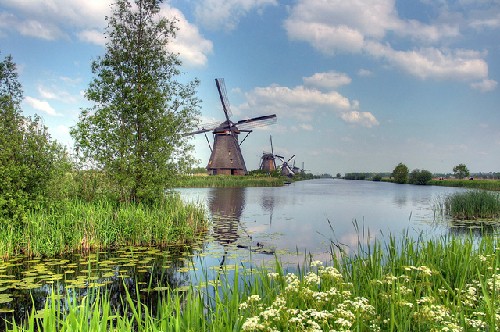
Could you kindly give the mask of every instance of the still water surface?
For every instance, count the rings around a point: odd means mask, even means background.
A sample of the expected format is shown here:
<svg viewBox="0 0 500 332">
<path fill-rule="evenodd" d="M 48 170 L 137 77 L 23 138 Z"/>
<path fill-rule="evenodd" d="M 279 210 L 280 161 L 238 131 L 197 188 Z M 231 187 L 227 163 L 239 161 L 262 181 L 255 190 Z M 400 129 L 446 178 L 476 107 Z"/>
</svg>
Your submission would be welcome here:
<svg viewBox="0 0 500 332">
<path fill-rule="evenodd" d="M 400 185 L 382 182 L 320 179 L 293 183 L 285 187 L 233 188 L 200 188 L 178 189 L 185 200 L 203 203 L 212 217 L 213 225 L 212 229 L 214 240 L 213 244 L 228 248 L 252 246 L 256 251 L 277 252 L 282 256 L 287 253 L 311 253 L 320 259 L 329 254 L 331 242 L 342 245 L 348 251 L 356 248 L 359 239 L 377 238 L 383 241 L 391 235 L 397 237 L 403 234 L 428 237 L 444 235 L 451 231 L 450 224 L 436 216 L 436 205 L 448 195 L 465 189 L 433 186 Z"/>
<path fill-rule="evenodd" d="M 447 222 L 436 220 L 435 205 L 446 196 L 464 189 L 426 186 L 399 185 L 380 182 L 321 179 L 294 183 L 287 186 L 276 188 L 202 188 L 177 189 L 185 200 L 197 202 L 205 206 L 211 217 L 210 234 L 197 245 L 190 248 L 124 248 L 120 250 L 46 260 L 27 260 L 19 256 L 0 264 L 0 324 L 3 318 L 12 318 L 13 313 L 20 319 L 30 311 L 33 302 L 37 308 L 42 308 L 48 294 L 54 289 L 64 295 L 84 295 L 92 288 L 105 288 L 117 300 L 127 286 L 134 299 L 136 283 L 143 302 L 155 301 L 155 293 L 168 287 L 181 288 L 206 278 L 215 279 L 221 265 L 241 264 L 246 265 L 257 265 L 274 260 L 274 254 L 278 254 L 283 263 L 292 266 L 303 261 L 306 254 L 312 254 L 315 259 L 328 260 L 331 244 L 335 243 L 348 252 L 356 251 L 358 241 L 386 240 L 391 235 L 397 237 L 402 235 L 430 237 L 443 235 L 455 231 Z"/>
</svg>

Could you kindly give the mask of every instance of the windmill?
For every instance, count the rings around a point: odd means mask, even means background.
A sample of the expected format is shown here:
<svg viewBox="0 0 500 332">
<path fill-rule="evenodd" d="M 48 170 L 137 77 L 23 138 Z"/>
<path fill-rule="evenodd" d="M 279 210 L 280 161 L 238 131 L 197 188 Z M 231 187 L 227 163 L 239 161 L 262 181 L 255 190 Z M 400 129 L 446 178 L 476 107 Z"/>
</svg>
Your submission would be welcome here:
<svg viewBox="0 0 500 332">
<path fill-rule="evenodd" d="M 296 156 L 294 155 L 291 157 L 286 161 L 285 160 L 283 157 L 279 156 L 276 156 L 282 161 L 281 170 L 281 175 L 291 177 L 293 177 L 295 174 L 294 170 L 291 168 L 295 168 L 294 166 L 290 167 L 290 161 Z"/>
<path fill-rule="evenodd" d="M 270 138 L 271 152 L 263 152 L 259 169 L 268 173 L 269 173 L 277 169 L 275 159 L 278 158 L 283 158 L 282 156 L 276 155 L 274 153 L 272 140 L 272 136 L 270 134 Z"/>
<path fill-rule="evenodd" d="M 252 132 L 252 128 L 268 125 L 276 122 L 276 115 L 267 115 L 234 122 L 229 119 L 232 115 L 226 92 L 225 84 L 223 79 L 219 78 L 215 80 L 226 121 L 220 123 L 203 125 L 201 129 L 187 134 L 185 136 L 204 133 L 212 131 L 213 135 L 213 147 L 210 146 L 210 142 L 205 133 L 211 151 L 211 155 L 207 166 L 207 170 L 210 175 L 222 174 L 231 175 L 245 175 L 247 171 L 244 159 L 242 155 L 240 145 L 248 136 Z M 248 133 L 243 140 L 239 143 L 238 135 L 243 132 Z"/>
</svg>

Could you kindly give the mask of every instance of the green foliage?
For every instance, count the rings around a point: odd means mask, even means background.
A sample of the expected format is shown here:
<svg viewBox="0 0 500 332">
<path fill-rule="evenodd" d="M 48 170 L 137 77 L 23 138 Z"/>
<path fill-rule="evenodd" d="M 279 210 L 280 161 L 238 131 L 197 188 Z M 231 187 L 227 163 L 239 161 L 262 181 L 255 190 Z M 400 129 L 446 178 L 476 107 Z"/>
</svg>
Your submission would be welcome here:
<svg viewBox="0 0 500 332">
<path fill-rule="evenodd" d="M 478 179 L 470 180 L 443 179 L 445 180 L 431 180 L 428 184 L 441 186 L 456 187 L 462 187 L 480 189 L 498 191 L 500 191 L 500 180 L 476 180 Z"/>
<path fill-rule="evenodd" d="M 469 191 L 460 193 L 455 193 L 447 197 L 444 202 L 445 213 L 457 219 L 470 220 L 500 218 L 500 194 L 486 191 L 471 190 L 473 191 Z"/>
<path fill-rule="evenodd" d="M 470 174 L 470 173 L 466 165 L 464 164 L 459 164 L 453 168 L 453 172 L 456 178 L 461 179 L 463 179 L 469 176 Z"/>
<path fill-rule="evenodd" d="M 170 186 L 178 188 L 185 187 L 201 188 L 210 187 L 272 187 L 283 186 L 284 182 L 291 180 L 286 177 L 276 177 L 252 175 L 241 176 L 227 175 L 215 175 L 213 176 L 188 176 L 176 177 L 170 184 Z"/>
<path fill-rule="evenodd" d="M 426 241 L 404 238 L 398 243 L 392 237 L 385 246 L 376 241 L 366 250 L 360 247 L 357 255 L 332 254 L 332 264 L 326 265 L 318 261 L 312 261 L 294 273 L 287 273 L 277 261 L 274 268 L 241 268 L 235 263 L 233 276 L 222 266 L 215 280 L 206 280 L 183 291 L 168 290 L 161 294 L 156 312 L 142 301 L 148 295 L 133 297 L 126 286 L 120 313 L 112 307 L 109 293 L 103 292 L 96 295 L 91 292 L 80 298 L 75 295 L 60 296 L 55 289 L 41 312 L 32 311 L 24 324 L 10 323 L 6 325 L 7 331 L 61 330 L 126 331 L 336 331 L 497 331 L 500 323 L 500 292 L 498 291 L 500 256 L 495 252 L 500 244 L 497 236 L 487 234 L 479 239 L 471 237 L 460 237 L 443 238 Z"/>
<path fill-rule="evenodd" d="M 160 246 L 189 243 L 206 230 L 207 226 L 204 209 L 195 204 L 185 204 L 179 195 L 172 194 L 152 205 L 146 205 L 139 203 L 122 203 L 118 204 L 103 200 L 96 200 L 89 202 L 70 200 L 55 208 L 26 213 L 26 223 L 16 228 L 14 233 L 7 227 L 0 227 L 0 258 L 20 254 L 31 256 L 47 256 L 51 257 L 69 252 L 77 252 L 83 250 L 103 249 L 129 245 L 142 246 L 156 245 Z"/>
<path fill-rule="evenodd" d="M 32 118 L 23 116 L 20 107 L 22 96 L 21 86 L 18 80 L 16 68 L 11 56 L 7 56 L 0 64 L 0 206 L 0 223 L 12 223 L 16 224 L 24 221 L 26 212 L 30 209 L 37 209 L 51 201 L 57 201 L 59 197 L 58 189 L 59 185 L 58 179 L 63 176 L 71 167 L 64 147 L 52 140 L 40 117 L 36 115 Z"/>
<path fill-rule="evenodd" d="M 431 172 L 427 170 L 423 170 L 415 169 L 410 173 L 409 178 L 409 182 L 410 184 L 421 185 L 426 185 L 431 179 L 432 181 L 432 174 Z"/>
<path fill-rule="evenodd" d="M 404 184 L 408 182 L 409 169 L 406 165 L 400 162 L 395 168 L 392 173 L 392 177 L 394 178 L 394 182 L 401 184 Z"/>
<path fill-rule="evenodd" d="M 95 104 L 92 108 L 82 110 L 77 126 L 70 131 L 76 142 L 75 145 L 84 166 L 100 170 L 114 185 L 117 190 L 116 194 L 121 201 L 153 201 L 162 196 L 167 182 L 177 172 L 187 170 L 193 161 L 189 153 L 192 148 L 183 134 L 194 127 L 199 110 L 199 101 L 195 94 L 195 88 L 200 84 L 197 80 L 184 84 L 179 83 L 176 78 L 180 73 L 179 67 L 181 63 L 177 55 L 167 51 L 166 47 L 176 35 L 176 19 L 170 20 L 159 15 L 160 8 L 157 0 L 135 0 L 133 5 L 130 0 L 117 0 L 114 5 L 112 14 L 106 18 L 108 25 L 106 32 L 106 54 L 92 63 L 92 71 L 95 76 L 86 92 L 86 97 Z"/>
</svg>

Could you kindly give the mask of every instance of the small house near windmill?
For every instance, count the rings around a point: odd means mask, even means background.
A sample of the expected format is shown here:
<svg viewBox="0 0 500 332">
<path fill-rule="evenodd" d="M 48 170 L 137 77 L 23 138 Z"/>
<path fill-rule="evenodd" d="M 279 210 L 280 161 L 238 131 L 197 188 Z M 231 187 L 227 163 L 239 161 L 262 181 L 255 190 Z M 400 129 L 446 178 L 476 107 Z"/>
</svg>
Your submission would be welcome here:
<svg viewBox="0 0 500 332">
<path fill-rule="evenodd" d="M 245 175 L 247 171 L 240 147 L 241 143 L 245 140 L 252 131 L 253 128 L 268 125 L 276 122 L 276 114 L 264 116 L 234 122 L 230 120 L 231 113 L 223 78 L 215 80 L 223 110 L 226 120 L 215 125 L 206 125 L 196 131 L 187 134 L 185 136 L 205 133 L 211 152 L 210 158 L 206 168 L 209 175 L 216 175 L 220 174 L 229 175 Z M 213 149 L 211 145 L 206 133 L 210 131 L 213 133 Z M 248 133 L 240 143 L 238 135 L 243 132 Z"/>
</svg>

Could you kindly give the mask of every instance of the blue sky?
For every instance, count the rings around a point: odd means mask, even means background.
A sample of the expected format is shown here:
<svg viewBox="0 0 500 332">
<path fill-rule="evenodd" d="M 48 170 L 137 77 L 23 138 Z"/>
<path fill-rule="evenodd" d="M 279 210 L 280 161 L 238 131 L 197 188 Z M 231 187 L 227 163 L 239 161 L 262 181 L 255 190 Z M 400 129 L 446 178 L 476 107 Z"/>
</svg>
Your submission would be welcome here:
<svg viewBox="0 0 500 332">
<path fill-rule="evenodd" d="M 257 169 L 262 152 L 269 149 L 269 134 L 273 137 L 275 152 L 285 156 L 295 155 L 296 164 L 314 173 L 375 172 L 391 171 L 401 161 L 411 169 L 426 169 L 432 172 L 452 172 L 453 166 L 464 162 L 472 172 L 500 172 L 500 0 L 420 0 L 406 1 L 384 0 L 305 0 L 287 1 L 265 0 L 172 0 L 162 4 L 162 15 L 178 18 L 179 32 L 169 51 L 179 52 L 183 63 L 181 80 L 201 79 L 198 95 L 202 100 L 202 122 L 224 120 L 214 79 L 224 77 L 234 120 L 276 113 L 278 118 L 277 124 L 255 130 L 241 145 L 248 169 Z M 90 106 L 82 95 L 92 77 L 90 66 L 92 60 L 104 53 L 105 16 L 109 14 L 110 0 L 0 0 L 0 57 L 11 54 L 17 64 L 25 97 L 23 108 L 26 115 L 40 114 L 54 139 L 71 146 L 69 128 L 75 125 L 81 108 Z M 204 167 L 208 163 L 209 150 L 203 134 L 192 139 L 196 146 L 196 156 Z"/>
</svg>

